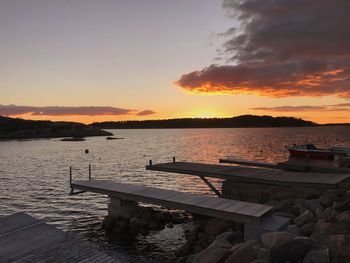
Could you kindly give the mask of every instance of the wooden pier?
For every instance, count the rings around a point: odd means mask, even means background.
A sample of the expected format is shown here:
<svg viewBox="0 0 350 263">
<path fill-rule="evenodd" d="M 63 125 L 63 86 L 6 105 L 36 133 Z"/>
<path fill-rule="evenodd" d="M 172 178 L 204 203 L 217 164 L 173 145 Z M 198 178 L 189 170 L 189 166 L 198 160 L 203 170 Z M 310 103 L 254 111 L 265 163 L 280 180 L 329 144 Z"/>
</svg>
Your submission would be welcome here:
<svg viewBox="0 0 350 263">
<path fill-rule="evenodd" d="M 219 161 L 221 163 L 237 164 L 239 165 L 256 167 L 269 168 L 274 169 L 278 168 L 278 166 L 277 164 L 264 162 L 254 161 L 249 160 L 239 159 L 233 157 L 229 157 L 227 158 L 220 158 Z"/>
<path fill-rule="evenodd" d="M 122 183 L 104 180 L 85 180 L 83 181 L 75 181 L 71 182 L 71 190 L 75 190 L 98 193 L 108 195 L 112 199 L 129 200 L 137 202 L 147 203 L 187 211 L 193 213 L 229 220 L 237 222 L 258 224 L 264 216 L 268 215 L 273 208 L 272 206 L 263 205 L 254 203 L 244 202 L 214 197 L 210 196 L 187 193 L 139 185 Z"/>
<path fill-rule="evenodd" d="M 151 164 L 145 167 L 148 170 L 176 173 L 199 176 L 200 177 L 208 177 L 226 179 L 244 183 L 252 183 L 291 186 L 316 187 L 320 189 L 325 189 L 343 187 L 348 186 L 350 182 L 350 174 L 338 174 L 303 172 L 299 172 L 285 171 L 273 169 L 264 169 L 238 166 L 220 165 L 198 163 L 182 162 L 169 162 L 171 163 Z"/>
<path fill-rule="evenodd" d="M 30 216 L 21 212 L 0 218 L 0 261 L 5 262 L 80 262 L 78 263 L 91 262 L 110 263 L 119 261 L 95 249 L 90 243 L 79 238 L 74 234 L 61 231 L 56 228 Z"/>
</svg>

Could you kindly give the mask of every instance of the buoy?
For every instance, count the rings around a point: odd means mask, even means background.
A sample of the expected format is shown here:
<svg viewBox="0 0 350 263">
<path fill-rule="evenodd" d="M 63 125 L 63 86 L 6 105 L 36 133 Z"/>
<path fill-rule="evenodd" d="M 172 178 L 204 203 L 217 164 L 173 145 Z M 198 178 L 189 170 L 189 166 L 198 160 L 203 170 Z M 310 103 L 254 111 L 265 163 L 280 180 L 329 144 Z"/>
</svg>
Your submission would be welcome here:
<svg viewBox="0 0 350 263">
<path fill-rule="evenodd" d="M 89 150 L 87 149 L 85 149 L 85 153 L 88 154 L 89 152 Z"/>
</svg>

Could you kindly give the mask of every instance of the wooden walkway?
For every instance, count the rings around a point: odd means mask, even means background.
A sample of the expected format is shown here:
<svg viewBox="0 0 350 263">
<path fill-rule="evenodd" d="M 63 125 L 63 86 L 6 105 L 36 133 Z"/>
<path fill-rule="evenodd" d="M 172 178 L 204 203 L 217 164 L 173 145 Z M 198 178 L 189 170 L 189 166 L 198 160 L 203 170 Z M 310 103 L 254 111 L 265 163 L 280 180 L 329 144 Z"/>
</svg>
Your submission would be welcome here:
<svg viewBox="0 0 350 263">
<path fill-rule="evenodd" d="M 172 162 L 170 163 L 154 164 L 146 166 L 146 170 L 150 170 L 168 172 L 217 178 L 228 179 L 243 183 L 255 183 L 275 185 L 302 186 L 324 188 L 334 188 L 347 186 L 350 182 L 350 174 L 343 174 L 309 173 L 286 171 L 271 169 L 264 169 L 238 166 L 218 165 L 197 163 L 181 162 Z"/>
<path fill-rule="evenodd" d="M 89 242 L 82 240 L 72 233 L 63 232 L 54 227 L 32 217 L 24 213 L 19 212 L 5 217 L 0 218 L 0 262 L 14 262 L 18 263 L 23 262 L 77 262 L 81 263 L 90 262 L 103 262 L 107 263 L 116 262 L 120 262 L 96 250 Z"/>
<path fill-rule="evenodd" d="M 250 166 L 256 167 L 269 168 L 275 169 L 278 168 L 277 164 L 264 162 L 255 161 L 240 159 L 239 159 L 231 157 L 227 158 L 223 158 L 219 159 L 219 162 L 222 163 L 239 164 L 239 165 Z"/>
<path fill-rule="evenodd" d="M 271 211 L 273 207 L 259 204 L 238 201 L 213 197 L 205 195 L 200 195 L 156 188 L 139 185 L 122 183 L 112 181 L 100 180 L 86 180 L 84 181 L 75 181 L 71 183 L 71 188 L 77 190 L 93 192 L 124 199 L 167 207 L 186 211 L 198 214 L 244 223 L 259 223 L 261 219 Z"/>
</svg>

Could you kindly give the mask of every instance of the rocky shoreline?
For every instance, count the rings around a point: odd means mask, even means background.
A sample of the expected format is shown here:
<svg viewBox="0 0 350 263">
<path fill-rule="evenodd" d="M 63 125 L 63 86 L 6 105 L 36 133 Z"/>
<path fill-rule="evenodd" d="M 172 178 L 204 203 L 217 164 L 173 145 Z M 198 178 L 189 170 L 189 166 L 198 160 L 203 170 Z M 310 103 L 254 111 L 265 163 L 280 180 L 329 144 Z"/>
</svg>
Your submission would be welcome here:
<svg viewBox="0 0 350 263">
<path fill-rule="evenodd" d="M 290 218 L 290 223 L 283 231 L 263 233 L 260 239 L 244 241 L 243 225 L 219 219 L 203 219 L 193 223 L 192 227 L 186 234 L 187 243 L 176 252 L 174 257 L 167 262 L 200 263 L 229 263 L 238 262 L 242 263 L 285 262 L 319 263 L 328 262 L 350 262 L 350 190 L 346 192 L 340 189 L 325 191 L 319 198 L 309 199 L 293 199 L 267 202 L 275 207 L 274 214 Z"/>
<path fill-rule="evenodd" d="M 185 214 L 169 210 L 159 210 L 149 207 L 140 207 L 137 213 L 130 219 L 106 217 L 103 223 L 103 227 L 108 234 L 115 235 L 147 235 L 152 231 L 159 231 L 166 227 L 172 228 L 174 224 L 191 223 L 183 225 L 190 226 L 185 231 L 186 244 L 174 251 L 173 257 L 164 260 L 169 263 L 231 263 L 235 262 L 246 263 L 257 263 L 270 262 L 275 263 L 284 262 L 319 263 L 336 262 L 350 262 L 350 192 L 339 189 L 325 191 L 319 198 L 307 199 L 291 199 L 266 202 L 274 207 L 274 215 L 290 218 L 289 225 L 279 232 L 264 232 L 258 240 L 244 240 L 244 225 L 239 223 L 196 215 Z"/>
</svg>

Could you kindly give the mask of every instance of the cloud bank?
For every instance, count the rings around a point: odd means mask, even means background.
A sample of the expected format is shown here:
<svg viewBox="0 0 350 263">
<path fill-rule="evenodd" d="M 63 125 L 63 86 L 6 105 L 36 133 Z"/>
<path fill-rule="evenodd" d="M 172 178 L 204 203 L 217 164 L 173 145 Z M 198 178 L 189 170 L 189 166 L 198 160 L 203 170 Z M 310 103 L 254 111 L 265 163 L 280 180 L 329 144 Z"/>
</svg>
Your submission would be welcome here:
<svg viewBox="0 0 350 263">
<path fill-rule="evenodd" d="M 139 112 L 135 115 L 142 116 L 146 116 L 155 114 L 157 112 L 150 110 L 144 110 Z"/>
<path fill-rule="evenodd" d="M 81 106 L 77 107 L 57 106 L 45 106 L 41 107 L 37 106 L 28 106 L 6 105 L 0 105 L 0 115 L 11 116 L 26 114 L 37 116 L 66 116 L 70 115 L 91 116 L 105 116 L 109 115 L 113 116 L 122 115 L 134 115 L 143 116 L 148 115 L 156 113 L 150 110 L 145 110 L 137 113 L 136 110 L 105 106 Z"/>
<path fill-rule="evenodd" d="M 250 108 L 253 110 L 265 111 L 276 112 L 297 112 L 318 111 L 349 111 L 350 113 L 350 103 L 341 103 L 337 104 L 330 105 L 312 106 L 307 106 L 303 105 L 299 106 L 287 106 L 267 107 L 262 107 Z"/>
<path fill-rule="evenodd" d="M 227 32 L 229 39 L 224 45 L 224 50 L 231 65 L 211 65 L 203 69 L 184 74 L 176 83 L 184 89 L 193 93 L 206 94 L 256 94 L 273 97 L 308 96 L 321 96 L 332 95 L 344 98 L 350 98 L 350 15 L 350 0 L 319 0 L 315 1 L 295 0 L 224 0 L 223 6 L 231 13 L 240 24 L 238 28 L 230 28 Z"/>
</svg>

